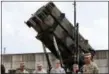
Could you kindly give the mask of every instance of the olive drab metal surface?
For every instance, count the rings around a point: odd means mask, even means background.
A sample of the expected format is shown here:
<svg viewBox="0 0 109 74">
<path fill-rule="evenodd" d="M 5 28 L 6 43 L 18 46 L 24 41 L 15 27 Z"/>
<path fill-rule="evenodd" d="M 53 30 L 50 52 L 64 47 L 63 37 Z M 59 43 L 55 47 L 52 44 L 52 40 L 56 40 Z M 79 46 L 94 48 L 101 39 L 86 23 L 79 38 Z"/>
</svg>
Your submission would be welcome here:
<svg viewBox="0 0 109 74">
<path fill-rule="evenodd" d="M 28 26 L 34 28 L 34 30 L 38 32 L 38 35 L 35 37 L 45 44 L 46 47 L 58 58 L 59 58 L 59 55 L 58 55 L 54 46 L 53 40 L 53 36 L 55 36 L 57 41 L 57 44 L 61 53 L 63 61 L 64 60 L 70 58 L 68 57 L 72 57 L 72 56 L 76 51 L 74 44 L 75 44 L 74 39 L 75 41 L 74 36 L 74 28 L 73 24 L 70 23 L 65 16 L 65 14 L 60 11 L 54 4 L 55 3 L 50 2 L 49 3 L 37 10 L 29 19 L 26 23 Z M 78 39 L 79 43 L 78 41 L 79 45 L 79 48 L 80 52 L 90 52 L 90 50 L 93 54 L 94 51 L 90 45 L 88 44 L 87 40 L 85 40 L 79 33 L 78 37 L 79 35 L 79 41 Z"/>
</svg>

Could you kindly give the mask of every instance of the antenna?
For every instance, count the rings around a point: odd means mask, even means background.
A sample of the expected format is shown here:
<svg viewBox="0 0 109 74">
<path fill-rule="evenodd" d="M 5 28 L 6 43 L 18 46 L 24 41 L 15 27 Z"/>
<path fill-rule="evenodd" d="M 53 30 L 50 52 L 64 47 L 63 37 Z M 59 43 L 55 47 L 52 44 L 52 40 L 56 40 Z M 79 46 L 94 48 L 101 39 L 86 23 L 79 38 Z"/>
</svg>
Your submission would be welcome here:
<svg viewBox="0 0 109 74">
<path fill-rule="evenodd" d="M 74 27 L 76 27 L 76 1 L 74 0 Z"/>
<path fill-rule="evenodd" d="M 74 43 L 75 47 L 75 52 L 76 50 L 76 1 L 74 0 L 74 5 L 73 3 L 74 7 L 74 39 L 75 45 Z M 74 54 L 75 58 L 74 59 L 76 63 L 76 61 L 77 55 L 75 54 L 77 53 Z"/>
<path fill-rule="evenodd" d="M 79 63 L 79 55 L 78 42 L 78 34 L 79 30 L 78 32 L 79 28 L 78 30 L 79 25 L 80 24 L 76 23 L 76 1 L 74 0 L 74 29 L 75 33 L 74 31 L 75 43 L 75 49 L 76 53 L 75 56 L 76 56 L 75 60 Z M 76 50 L 77 50 L 77 51 L 76 52 Z"/>
</svg>

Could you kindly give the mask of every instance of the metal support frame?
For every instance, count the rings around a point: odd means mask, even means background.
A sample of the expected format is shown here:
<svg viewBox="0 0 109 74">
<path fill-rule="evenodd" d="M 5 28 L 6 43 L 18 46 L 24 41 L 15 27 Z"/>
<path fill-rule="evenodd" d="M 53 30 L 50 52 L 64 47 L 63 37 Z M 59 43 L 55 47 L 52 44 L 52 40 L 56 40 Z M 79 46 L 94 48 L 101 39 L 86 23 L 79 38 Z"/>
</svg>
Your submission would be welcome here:
<svg viewBox="0 0 109 74">
<path fill-rule="evenodd" d="M 68 71 L 67 67 L 64 66 L 62 57 L 59 49 L 57 43 L 55 36 L 53 36 L 54 45 L 59 56 L 60 63 L 62 68 L 64 68 L 64 69 L 66 73 L 67 74 L 68 74 L 67 69 Z"/>
<path fill-rule="evenodd" d="M 59 50 L 57 43 L 55 36 L 53 36 L 54 45 L 56 50 L 59 55 L 61 65 L 63 68 L 63 63 L 60 51 Z"/>
<path fill-rule="evenodd" d="M 48 73 L 46 74 L 50 74 L 50 72 L 52 68 L 50 61 L 49 56 L 47 53 L 45 45 L 42 43 L 43 49 L 47 60 L 48 66 Z"/>
</svg>

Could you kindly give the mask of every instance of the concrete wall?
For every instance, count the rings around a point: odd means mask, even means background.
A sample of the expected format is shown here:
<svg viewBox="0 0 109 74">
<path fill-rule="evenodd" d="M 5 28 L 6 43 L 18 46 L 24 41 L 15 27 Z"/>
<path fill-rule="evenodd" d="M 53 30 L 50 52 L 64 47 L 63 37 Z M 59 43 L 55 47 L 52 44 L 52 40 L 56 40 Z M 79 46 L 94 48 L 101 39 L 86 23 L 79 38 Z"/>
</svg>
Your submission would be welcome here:
<svg viewBox="0 0 109 74">
<path fill-rule="evenodd" d="M 108 59 L 99 59 L 95 60 L 96 63 L 97 64 L 99 69 L 99 73 L 108 73 Z"/>
<path fill-rule="evenodd" d="M 97 64 L 99 68 L 99 72 L 102 73 L 109 73 L 108 69 L 109 71 L 109 62 L 108 64 L 109 60 L 108 62 L 109 58 L 108 60 L 109 56 L 109 51 L 107 50 L 100 50 L 102 51 L 98 51 L 96 52 L 95 61 Z"/>
<path fill-rule="evenodd" d="M 7 54 L 3 55 L 3 57 L 2 61 L 6 68 L 6 72 L 8 72 L 8 70 L 13 69 L 19 68 L 20 62 L 24 61 L 23 62 L 25 63 L 25 67 L 29 69 L 34 70 L 36 67 L 37 63 L 40 63 L 38 62 L 42 63 L 44 68 L 47 69 L 48 64 L 47 63 L 46 59 L 45 54 L 41 53 L 35 53 L 37 54 L 34 53 L 32 54 Z M 49 54 L 49 58 L 51 62 L 51 65 L 54 65 L 54 61 L 57 59 L 51 54 Z"/>
<path fill-rule="evenodd" d="M 45 54 L 41 53 L 31 53 L 27 54 L 8 54 L 10 55 L 7 54 L 3 55 L 3 60 L 2 60 L 4 65 L 5 65 L 7 73 L 9 69 L 14 69 L 18 68 L 21 61 L 24 61 L 26 68 L 28 68 L 34 70 L 36 66 L 37 63 L 39 62 L 43 64 L 45 69 L 47 69 L 47 65 L 48 67 L 46 59 Z M 99 72 L 102 73 L 108 73 L 108 64 L 109 66 L 108 61 L 108 52 L 106 51 L 97 51 L 95 58 L 95 62 L 96 62 L 99 68 Z M 52 66 L 54 66 L 54 62 L 56 59 L 53 55 L 49 53 L 49 56 Z"/>
</svg>

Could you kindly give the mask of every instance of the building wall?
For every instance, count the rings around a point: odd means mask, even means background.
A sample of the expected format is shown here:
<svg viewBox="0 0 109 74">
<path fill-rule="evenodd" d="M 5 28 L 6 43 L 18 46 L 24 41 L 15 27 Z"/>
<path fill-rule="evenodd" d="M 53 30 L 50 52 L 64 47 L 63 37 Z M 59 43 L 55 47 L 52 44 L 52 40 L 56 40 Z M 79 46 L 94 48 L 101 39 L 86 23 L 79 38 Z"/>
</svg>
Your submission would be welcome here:
<svg viewBox="0 0 109 74">
<path fill-rule="evenodd" d="M 109 57 L 109 51 L 107 50 L 108 51 L 104 50 L 103 50 L 101 51 L 97 51 L 95 58 L 95 62 L 97 63 L 99 70 L 100 73 L 109 73 L 109 70 L 108 72 L 109 69 L 108 70 L 109 67 L 108 59 Z"/>
<path fill-rule="evenodd" d="M 34 53 L 32 54 L 17 54 L 7 55 L 3 55 L 3 60 L 2 60 L 4 65 L 5 65 L 7 73 L 9 69 L 14 69 L 18 68 L 21 61 L 23 61 L 25 64 L 26 68 L 33 70 L 35 69 L 38 62 L 42 63 L 45 69 L 47 69 L 47 65 L 48 67 L 46 59 L 45 54 L 41 53 L 35 53 L 37 54 Z M 108 52 L 106 51 L 97 51 L 95 58 L 94 62 L 95 61 L 97 63 L 99 70 L 100 73 L 108 73 L 108 64 L 109 66 L 108 61 Z M 49 53 L 49 58 L 51 62 L 52 68 L 54 65 L 54 63 L 56 59 L 53 55 Z"/>
<path fill-rule="evenodd" d="M 11 54 L 7 55 L 3 55 L 3 57 L 2 61 L 6 68 L 6 72 L 9 72 L 7 71 L 11 69 L 15 69 L 19 68 L 20 62 L 24 61 L 23 62 L 25 63 L 25 67 L 28 69 L 34 70 L 39 62 L 42 63 L 44 68 L 47 69 L 48 64 L 47 63 L 46 59 L 45 54 L 41 53 L 37 53 L 35 54 L 15 54 L 9 55 Z M 57 59 L 51 54 L 49 54 L 49 58 L 52 66 L 54 65 L 54 61 Z"/>
<path fill-rule="evenodd" d="M 108 60 L 106 59 L 98 59 L 100 60 L 95 60 L 96 64 L 97 63 L 99 70 L 100 73 L 108 73 Z"/>
</svg>

